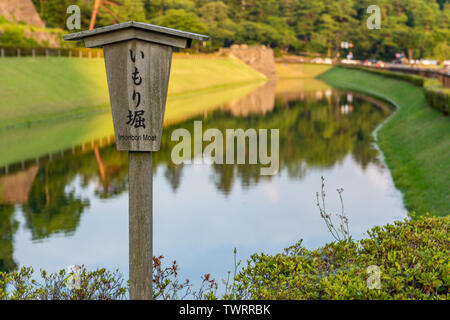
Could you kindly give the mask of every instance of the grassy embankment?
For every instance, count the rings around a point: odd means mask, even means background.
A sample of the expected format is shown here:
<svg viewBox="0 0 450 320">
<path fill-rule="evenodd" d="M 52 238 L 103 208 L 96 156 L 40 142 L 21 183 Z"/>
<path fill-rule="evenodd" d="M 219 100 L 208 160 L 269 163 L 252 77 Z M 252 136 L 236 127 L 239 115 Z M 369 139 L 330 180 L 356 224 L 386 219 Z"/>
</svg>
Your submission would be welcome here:
<svg viewBox="0 0 450 320">
<path fill-rule="evenodd" d="M 109 105 L 109 101 L 105 70 L 103 59 L 35 58 L 6 58 L 0 60 L 0 94 L 2 98 L 0 102 L 0 128 L 19 125 L 42 120 L 89 112 L 99 109 L 106 109 Z M 202 93 L 263 80 L 263 76 L 239 60 L 219 58 L 202 58 L 196 59 L 174 58 L 169 89 L 169 96 L 172 101 L 194 94 Z M 169 114 L 175 117 L 186 111 L 175 108 L 177 112 L 168 109 Z"/>
<path fill-rule="evenodd" d="M 55 152 L 102 137 L 114 134 L 109 109 L 109 99 L 103 59 L 36 58 L 6 58 L 0 60 L 0 148 L 7 151 L 0 155 L 0 166 L 36 157 L 46 153 Z M 179 58 L 175 57 L 173 61 L 165 119 L 166 123 L 174 122 L 195 116 L 229 101 L 243 97 L 260 85 L 265 79 L 262 75 L 240 61 L 226 58 Z M 7 127 L 16 127 L 13 129 L 3 129 Z"/>
<path fill-rule="evenodd" d="M 450 150 L 450 118 L 429 107 L 426 102 L 423 88 L 418 87 L 406 82 L 387 78 L 361 71 L 341 68 L 334 68 L 319 77 L 321 79 L 338 88 L 358 91 L 388 100 L 393 103 L 399 108 L 383 125 L 377 132 L 377 142 L 384 154 L 386 162 L 392 174 L 396 186 L 403 192 L 405 204 L 408 210 L 421 214 L 446 215 L 450 214 Z"/>
<path fill-rule="evenodd" d="M 332 65 L 310 64 L 291 64 L 277 63 L 276 66 L 277 74 L 279 78 L 284 79 L 312 78 L 316 77 L 330 69 L 331 69 Z"/>
<path fill-rule="evenodd" d="M 291 64 L 277 63 L 276 66 L 278 80 L 276 88 L 276 94 L 280 96 L 291 93 L 296 94 L 300 92 L 321 91 L 332 89 L 331 86 L 324 82 L 316 79 L 316 77 L 330 69 L 331 65 L 305 64 Z"/>
</svg>

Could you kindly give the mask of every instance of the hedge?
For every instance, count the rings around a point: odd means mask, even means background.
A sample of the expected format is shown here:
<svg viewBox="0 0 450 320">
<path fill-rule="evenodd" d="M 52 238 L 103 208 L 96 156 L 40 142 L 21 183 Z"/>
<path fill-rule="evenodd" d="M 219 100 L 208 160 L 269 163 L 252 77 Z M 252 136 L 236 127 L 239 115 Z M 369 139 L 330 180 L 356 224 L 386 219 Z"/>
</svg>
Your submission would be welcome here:
<svg viewBox="0 0 450 320">
<path fill-rule="evenodd" d="M 427 78 L 417 75 L 374 69 L 355 66 L 349 66 L 345 65 L 344 67 L 349 68 L 361 69 L 365 71 L 387 77 L 409 82 L 417 86 L 423 87 L 425 92 L 426 99 L 429 105 L 433 108 L 438 110 L 446 115 L 450 114 L 450 89 L 444 88 L 442 84 L 439 80 Z"/>
<path fill-rule="evenodd" d="M 367 72 L 383 76 L 400 80 L 409 82 L 417 86 L 423 86 L 425 80 L 423 77 L 416 75 L 404 73 L 397 72 L 393 72 L 384 70 L 375 69 L 364 67 L 355 66 L 341 65 L 347 68 L 351 68 L 356 69 L 363 70 Z"/>
<path fill-rule="evenodd" d="M 380 227 L 375 227 L 368 232 L 368 238 L 357 241 L 348 240 L 330 243 L 316 250 L 307 250 L 299 243 L 287 249 L 281 254 L 274 255 L 256 254 L 247 262 L 247 266 L 236 278 L 239 298 L 254 299 L 444 299 L 449 300 L 449 257 L 448 259 L 450 217 L 424 217 L 410 218 Z M 372 270 L 379 269 L 379 282 L 377 282 Z M 379 283 L 378 290 L 375 283 Z"/>
<path fill-rule="evenodd" d="M 432 107 L 446 114 L 450 114 L 450 89 L 446 88 L 443 88 L 442 84 L 439 80 L 435 79 L 426 79 L 423 86 L 424 88 L 427 101 Z"/>
</svg>

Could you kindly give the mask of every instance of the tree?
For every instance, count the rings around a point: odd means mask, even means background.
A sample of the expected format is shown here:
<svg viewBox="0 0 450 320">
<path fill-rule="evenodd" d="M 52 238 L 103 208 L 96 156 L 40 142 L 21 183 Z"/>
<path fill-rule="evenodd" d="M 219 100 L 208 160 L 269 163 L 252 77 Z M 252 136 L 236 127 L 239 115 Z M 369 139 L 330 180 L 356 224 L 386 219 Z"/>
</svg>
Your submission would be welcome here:
<svg viewBox="0 0 450 320">
<path fill-rule="evenodd" d="M 190 12 L 188 13 L 181 9 L 170 9 L 163 15 L 153 19 L 151 22 L 165 27 L 178 29 L 195 33 L 206 33 L 207 27 L 199 18 L 195 13 Z"/>
<path fill-rule="evenodd" d="M 213 2 L 209 2 L 204 5 L 198 10 L 200 15 L 204 21 L 211 25 L 215 23 L 219 23 L 222 22 L 228 18 L 228 12 L 229 10 L 227 5 L 220 1 L 215 1 Z"/>
<path fill-rule="evenodd" d="M 442 61 L 446 60 L 450 58 L 450 46 L 445 42 L 441 42 L 434 48 L 433 53 L 434 58 L 440 61 Z"/>
<path fill-rule="evenodd" d="M 92 13 L 92 17 L 90 22 L 89 29 L 94 29 L 96 21 L 97 16 L 100 9 L 101 8 L 109 12 L 113 15 L 115 15 L 114 12 L 107 6 L 118 6 L 118 3 L 113 1 L 107 0 L 95 0 L 94 7 Z"/>
</svg>

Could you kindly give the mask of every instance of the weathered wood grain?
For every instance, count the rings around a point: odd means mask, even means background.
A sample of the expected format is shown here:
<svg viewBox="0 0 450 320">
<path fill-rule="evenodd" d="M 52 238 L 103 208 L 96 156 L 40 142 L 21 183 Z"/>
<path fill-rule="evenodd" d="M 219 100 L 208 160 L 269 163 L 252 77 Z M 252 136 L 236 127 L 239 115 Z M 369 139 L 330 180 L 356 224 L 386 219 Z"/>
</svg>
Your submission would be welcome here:
<svg viewBox="0 0 450 320">
<path fill-rule="evenodd" d="M 178 37 L 152 31 L 146 31 L 139 29 L 122 29 L 115 31 L 103 34 L 99 34 L 91 36 L 84 38 L 85 45 L 87 48 L 91 48 L 102 47 L 106 45 L 135 39 L 161 44 L 182 48 L 186 48 L 189 42 L 187 38 Z"/>
<path fill-rule="evenodd" d="M 152 225 L 153 221 L 152 216 L 152 152 L 129 152 L 129 262 L 130 300 L 150 300 L 152 297 L 152 261 L 153 256 L 152 247 L 152 235 L 153 237 Z"/>
</svg>

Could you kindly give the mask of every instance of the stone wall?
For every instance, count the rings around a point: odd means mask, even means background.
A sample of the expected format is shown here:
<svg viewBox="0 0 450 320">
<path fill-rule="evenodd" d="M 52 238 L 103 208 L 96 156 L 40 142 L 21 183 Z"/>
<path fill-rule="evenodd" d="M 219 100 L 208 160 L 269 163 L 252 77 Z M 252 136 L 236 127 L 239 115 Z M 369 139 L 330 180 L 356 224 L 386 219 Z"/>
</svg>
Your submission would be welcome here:
<svg viewBox="0 0 450 320">
<path fill-rule="evenodd" d="M 13 24 L 17 24 L 21 22 L 25 23 L 27 25 L 22 27 L 26 38 L 30 38 L 36 40 L 40 46 L 44 47 L 57 48 L 61 47 L 61 34 L 62 30 L 47 30 L 32 28 L 35 27 L 45 28 L 45 24 L 40 17 L 36 10 L 36 9 L 31 0 L 0 0 L 0 16 L 4 17 Z M 0 31 L 0 37 L 3 30 L 3 27 Z"/>
<path fill-rule="evenodd" d="M 40 17 L 37 12 L 31 0 L 0 0 L 0 16 L 4 17 L 11 22 L 15 23 L 24 22 L 29 25 L 40 27 L 45 27 L 45 24 Z"/>
<path fill-rule="evenodd" d="M 266 76 L 270 79 L 276 79 L 277 77 L 274 54 L 273 50 L 264 46 L 233 45 L 229 48 L 225 48 L 220 50 L 220 54 L 231 55 L 243 61 Z"/>
</svg>

